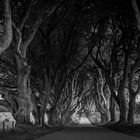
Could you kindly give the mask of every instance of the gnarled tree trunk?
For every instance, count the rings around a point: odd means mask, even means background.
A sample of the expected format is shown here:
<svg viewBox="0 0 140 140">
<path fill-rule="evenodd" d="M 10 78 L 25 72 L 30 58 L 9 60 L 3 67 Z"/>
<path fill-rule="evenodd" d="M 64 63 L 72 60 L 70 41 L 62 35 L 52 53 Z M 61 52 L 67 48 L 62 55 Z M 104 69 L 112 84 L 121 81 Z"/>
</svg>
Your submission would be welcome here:
<svg viewBox="0 0 140 140">
<path fill-rule="evenodd" d="M 29 123 L 30 121 L 30 114 L 32 111 L 33 105 L 32 107 L 31 95 L 30 78 L 29 79 L 30 71 L 30 66 L 28 65 L 27 64 L 18 54 L 16 57 L 18 68 L 18 90 L 19 94 L 18 99 L 18 110 L 16 114 L 15 115 L 15 116 L 17 123 Z"/>
<path fill-rule="evenodd" d="M 103 88 L 104 86 L 104 82 L 102 76 L 100 76 L 102 77 L 98 79 L 95 84 L 97 85 L 95 85 L 97 92 L 96 99 L 95 100 L 96 104 L 96 108 L 97 108 L 101 115 L 101 123 L 107 123 L 108 122 L 110 118 L 109 109 L 108 102 L 108 98 L 105 97 Z"/>
<path fill-rule="evenodd" d="M 130 52 L 131 46 L 132 45 L 128 44 L 128 48 L 125 53 L 124 63 L 123 74 L 122 78 L 120 82 L 120 84 L 118 90 L 118 95 L 120 103 L 119 105 L 120 111 L 120 116 L 119 123 L 126 123 L 127 121 L 127 110 L 128 112 L 127 105 L 127 99 L 125 91 L 126 84 L 128 76 L 128 70 L 129 72 L 128 65 L 128 61 Z"/>
</svg>

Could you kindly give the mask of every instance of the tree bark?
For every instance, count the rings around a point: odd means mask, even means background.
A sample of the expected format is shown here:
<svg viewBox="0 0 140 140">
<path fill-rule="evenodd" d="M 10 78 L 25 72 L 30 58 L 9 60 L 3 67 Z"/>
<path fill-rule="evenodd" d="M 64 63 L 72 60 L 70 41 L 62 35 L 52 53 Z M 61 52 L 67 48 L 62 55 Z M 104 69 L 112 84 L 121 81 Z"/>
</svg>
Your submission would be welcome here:
<svg viewBox="0 0 140 140">
<path fill-rule="evenodd" d="M 132 0 L 132 6 L 135 13 L 135 15 L 137 22 L 137 26 L 140 32 L 140 13 L 139 8 L 137 2 L 137 0 Z"/>
<path fill-rule="evenodd" d="M 12 33 L 12 24 L 11 15 L 11 11 L 10 7 L 9 0 L 1 0 L 0 11 L 0 19 L 1 17 L 0 21 L 1 19 L 0 28 L 0 54 L 7 49 L 10 45 L 10 44 L 12 41 L 13 34 Z"/>
<path fill-rule="evenodd" d="M 18 68 L 18 90 L 19 94 L 18 99 L 18 110 L 16 114 L 15 113 L 15 117 L 17 121 L 17 123 L 27 123 L 25 122 L 29 123 L 30 121 L 30 114 L 32 111 L 33 105 L 32 107 L 31 95 L 30 78 L 29 79 L 30 71 L 30 66 L 26 64 L 28 63 L 23 62 L 23 60 L 18 54 L 16 57 Z"/>
<path fill-rule="evenodd" d="M 110 101 L 110 122 L 115 122 L 116 121 L 115 108 L 115 101 L 112 95 L 111 94 Z"/>
<path fill-rule="evenodd" d="M 126 99 L 124 98 L 126 98 L 123 92 L 120 92 L 120 98 L 119 96 L 120 102 L 120 106 L 119 104 L 120 112 L 120 117 L 119 122 L 122 123 L 126 123 L 127 121 L 127 106 Z"/>
<path fill-rule="evenodd" d="M 120 103 L 119 105 L 120 111 L 120 116 L 119 123 L 126 123 L 127 121 L 127 103 L 126 99 L 125 90 L 126 83 L 128 76 L 128 62 L 130 50 L 130 43 L 128 47 L 128 48 L 125 52 L 124 66 L 122 79 L 121 79 L 118 91 L 118 95 Z"/>
<path fill-rule="evenodd" d="M 107 123 L 109 120 L 109 112 L 108 101 L 105 96 L 104 94 L 103 87 L 104 86 L 103 79 L 102 80 L 101 84 L 98 79 L 97 82 L 94 84 L 96 84 L 97 92 L 97 98 L 96 100 L 95 98 L 96 106 L 101 115 L 101 122 L 103 123 Z M 98 101 L 96 101 L 97 100 L 98 98 Z"/>
<path fill-rule="evenodd" d="M 111 94 L 110 99 L 110 109 L 109 107 L 110 113 L 110 122 L 115 122 L 116 121 L 116 117 L 115 110 L 116 105 L 118 105 L 118 108 L 120 103 L 118 96 L 116 95 L 115 88 L 114 84 L 111 84 L 114 82 L 110 80 L 112 79 L 108 80 L 108 76 L 107 79 L 107 80 L 109 88 L 110 94 Z"/>
<path fill-rule="evenodd" d="M 134 117 L 135 105 L 135 101 L 136 95 L 134 94 L 135 95 L 131 94 L 130 96 L 129 105 L 128 115 L 127 122 L 130 124 L 134 124 Z"/>
<path fill-rule="evenodd" d="M 106 113 L 101 113 L 101 123 L 103 124 L 108 122 L 109 121 L 108 118 L 108 114 Z"/>
</svg>

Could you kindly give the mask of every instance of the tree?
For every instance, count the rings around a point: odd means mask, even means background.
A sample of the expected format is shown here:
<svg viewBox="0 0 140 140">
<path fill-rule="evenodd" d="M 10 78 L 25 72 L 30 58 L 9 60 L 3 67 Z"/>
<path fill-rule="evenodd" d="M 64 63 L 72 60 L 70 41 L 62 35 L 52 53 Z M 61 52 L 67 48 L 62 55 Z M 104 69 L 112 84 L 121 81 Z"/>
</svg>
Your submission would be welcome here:
<svg viewBox="0 0 140 140">
<path fill-rule="evenodd" d="M 37 3 L 36 7 L 35 7 L 31 9 L 33 2 L 31 1 L 28 2 L 29 5 L 24 16 L 23 17 L 20 22 L 18 26 L 14 25 L 17 35 L 17 42 L 16 49 L 17 51 L 16 56 L 18 75 L 18 88 L 19 96 L 18 98 L 19 104 L 17 113 L 15 115 L 16 120 L 20 123 L 29 122 L 29 117 L 33 107 L 31 98 L 32 90 L 31 92 L 30 77 L 30 72 L 31 66 L 28 64 L 27 59 L 27 48 L 28 48 L 36 33 L 42 23 L 45 12 L 47 12 L 46 18 L 47 17 L 48 17 L 54 9 L 52 8 L 51 10 L 50 6 L 47 10 L 47 3 L 44 3 L 44 1 L 40 2 Z M 31 17 L 31 15 L 34 16 L 31 22 L 28 22 L 28 21 Z M 35 12 L 40 6 L 41 8 L 37 13 Z M 26 25 L 26 29 L 24 31 L 23 29 Z M 34 13 L 38 15 L 35 17 Z M 32 25 L 32 30 L 30 30 L 30 28 Z M 27 33 L 28 31 L 28 35 Z"/>
</svg>

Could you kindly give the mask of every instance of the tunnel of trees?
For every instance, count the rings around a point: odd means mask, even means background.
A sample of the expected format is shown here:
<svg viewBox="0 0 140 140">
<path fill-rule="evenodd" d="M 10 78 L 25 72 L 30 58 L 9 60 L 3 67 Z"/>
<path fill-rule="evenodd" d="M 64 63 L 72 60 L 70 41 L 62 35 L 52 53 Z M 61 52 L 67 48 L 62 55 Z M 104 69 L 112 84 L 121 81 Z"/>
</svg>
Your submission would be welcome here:
<svg viewBox="0 0 140 140">
<path fill-rule="evenodd" d="M 35 125 L 44 125 L 44 116 L 47 115 L 48 119 L 47 126 L 55 126 L 69 124 L 76 122 L 81 116 L 83 112 L 93 125 L 95 121 L 95 112 L 98 112 L 100 119 L 100 123 L 104 124 L 109 123 L 124 123 L 135 124 L 135 114 L 139 114 L 140 108 L 139 103 L 135 101 L 140 92 L 140 20 L 139 3 L 135 0 L 122 1 L 114 0 L 27 0 L 1 0 L 0 9 L 0 93 L 3 99 L 0 104 L 8 109 L 12 114 L 17 123 L 23 124 L 30 122 L 30 115 L 32 114 L 35 121 Z"/>
</svg>

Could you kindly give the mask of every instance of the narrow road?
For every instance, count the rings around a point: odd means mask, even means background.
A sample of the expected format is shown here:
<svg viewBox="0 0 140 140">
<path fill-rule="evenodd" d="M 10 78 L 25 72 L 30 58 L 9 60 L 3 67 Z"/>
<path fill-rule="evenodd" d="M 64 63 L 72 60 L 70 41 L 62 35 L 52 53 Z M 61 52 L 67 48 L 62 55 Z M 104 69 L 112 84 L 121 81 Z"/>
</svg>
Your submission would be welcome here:
<svg viewBox="0 0 140 140">
<path fill-rule="evenodd" d="M 49 134 L 38 139 L 36 140 L 140 140 L 139 138 L 137 138 L 123 134 L 109 130 L 104 128 L 94 127 L 67 127 L 59 131 Z"/>
</svg>

